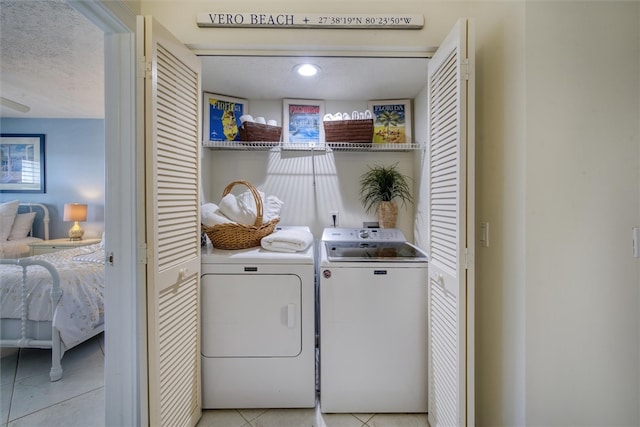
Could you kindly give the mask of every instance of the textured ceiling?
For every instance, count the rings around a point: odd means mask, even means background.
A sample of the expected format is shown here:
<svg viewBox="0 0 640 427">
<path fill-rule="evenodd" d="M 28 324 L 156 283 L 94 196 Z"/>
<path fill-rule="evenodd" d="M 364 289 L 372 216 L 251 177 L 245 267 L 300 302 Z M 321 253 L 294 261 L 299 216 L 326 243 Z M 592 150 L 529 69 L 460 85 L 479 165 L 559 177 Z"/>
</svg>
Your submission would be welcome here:
<svg viewBox="0 0 640 427">
<path fill-rule="evenodd" d="M 104 95 L 103 34 L 101 30 L 63 1 L 46 1 L 0 0 L 0 96 L 10 100 L 30 107 L 30 112 L 24 113 L 2 106 L 0 113 L 1 117 L 78 118 L 104 118 Z"/>
<path fill-rule="evenodd" d="M 427 60 L 423 58 L 379 58 L 321 57 L 307 58 L 285 57 L 224 57 L 209 56 L 201 58 L 203 69 L 202 86 L 205 91 L 251 99 L 269 99 L 290 98 L 336 100 L 357 100 L 414 98 L 426 84 Z M 309 62 L 317 65 L 322 69 L 319 75 L 309 78 L 300 77 L 294 71 L 295 66 L 304 62 Z"/>
<path fill-rule="evenodd" d="M 103 32 L 63 0 L 0 0 L 0 97 L 28 106 L 31 110 L 26 113 L 1 105 L 0 117 L 65 118 L 104 118 L 104 73 Z M 286 57 L 210 57 L 202 57 L 203 70 L 202 87 L 204 91 L 251 99 L 276 99 L 285 98 L 343 100 L 393 99 L 412 98 L 425 86 L 426 78 L 427 60 L 418 58 L 354 58 L 324 57 L 308 58 L 323 69 L 319 76 L 304 80 L 293 74 L 293 68 L 304 58 Z"/>
</svg>

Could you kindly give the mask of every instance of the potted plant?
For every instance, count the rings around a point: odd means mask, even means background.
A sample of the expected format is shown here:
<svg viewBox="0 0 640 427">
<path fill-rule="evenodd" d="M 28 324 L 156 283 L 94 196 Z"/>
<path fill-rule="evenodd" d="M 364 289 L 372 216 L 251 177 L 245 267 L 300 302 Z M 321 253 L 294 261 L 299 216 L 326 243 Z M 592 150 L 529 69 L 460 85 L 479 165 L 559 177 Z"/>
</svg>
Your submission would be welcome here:
<svg viewBox="0 0 640 427">
<path fill-rule="evenodd" d="M 397 163 L 391 166 L 379 166 L 369 167 L 369 170 L 360 177 L 360 198 L 366 212 L 368 213 L 375 208 L 378 215 L 379 224 L 381 228 L 395 228 L 397 219 L 398 206 L 396 200 L 400 201 L 404 207 L 408 202 L 412 204 L 413 198 L 410 191 L 409 182 L 411 178 L 398 171 Z"/>
</svg>

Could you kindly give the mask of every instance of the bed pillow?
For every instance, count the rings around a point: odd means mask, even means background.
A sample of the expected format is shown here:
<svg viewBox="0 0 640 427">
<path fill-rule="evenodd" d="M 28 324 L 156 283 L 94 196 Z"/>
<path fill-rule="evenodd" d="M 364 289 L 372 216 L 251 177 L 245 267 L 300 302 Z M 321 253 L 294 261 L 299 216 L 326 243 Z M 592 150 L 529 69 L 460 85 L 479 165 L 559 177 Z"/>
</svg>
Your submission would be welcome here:
<svg viewBox="0 0 640 427">
<path fill-rule="evenodd" d="M 33 223 L 36 216 L 36 212 L 30 212 L 28 213 L 17 214 L 14 221 L 9 235 L 8 240 L 13 240 L 22 239 L 26 238 L 29 234 L 32 228 Z"/>
<path fill-rule="evenodd" d="M 6 241 L 8 238 L 19 207 L 19 200 L 15 200 L 0 204 L 0 241 Z"/>
</svg>

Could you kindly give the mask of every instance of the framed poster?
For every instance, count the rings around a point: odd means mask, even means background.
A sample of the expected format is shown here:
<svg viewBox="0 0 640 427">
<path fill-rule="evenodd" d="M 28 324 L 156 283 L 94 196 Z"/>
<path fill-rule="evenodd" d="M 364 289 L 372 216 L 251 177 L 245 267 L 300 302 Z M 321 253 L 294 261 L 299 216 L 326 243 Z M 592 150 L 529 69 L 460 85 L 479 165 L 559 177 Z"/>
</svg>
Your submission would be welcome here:
<svg viewBox="0 0 640 427">
<path fill-rule="evenodd" d="M 244 99 L 204 92 L 203 119 L 203 137 L 204 141 L 240 141 L 239 128 L 241 124 L 240 117 L 248 112 L 248 101 Z"/>
<path fill-rule="evenodd" d="M 322 122 L 324 114 L 324 101 L 315 100 L 283 99 L 283 145 L 298 146 L 302 148 L 309 147 L 313 147 L 324 142 L 324 128 Z"/>
<path fill-rule="evenodd" d="M 411 99 L 402 99 L 400 100 L 379 100 L 369 101 L 368 108 L 372 113 L 374 121 L 374 127 L 373 144 L 412 143 L 412 124 Z"/>
<path fill-rule="evenodd" d="M 45 134 L 9 134 L 1 133 L 0 138 L 0 192 L 11 193 L 45 193 Z"/>
</svg>

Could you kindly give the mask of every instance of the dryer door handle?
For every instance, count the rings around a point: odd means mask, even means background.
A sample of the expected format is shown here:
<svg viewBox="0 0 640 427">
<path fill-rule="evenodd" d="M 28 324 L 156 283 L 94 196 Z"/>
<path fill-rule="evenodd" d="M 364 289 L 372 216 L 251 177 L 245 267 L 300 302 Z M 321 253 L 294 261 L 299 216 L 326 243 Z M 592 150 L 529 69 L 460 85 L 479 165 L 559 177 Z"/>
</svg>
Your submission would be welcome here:
<svg viewBox="0 0 640 427">
<path fill-rule="evenodd" d="M 287 324 L 288 328 L 292 329 L 295 328 L 296 322 L 296 305 L 293 303 L 289 303 L 287 306 Z"/>
</svg>

